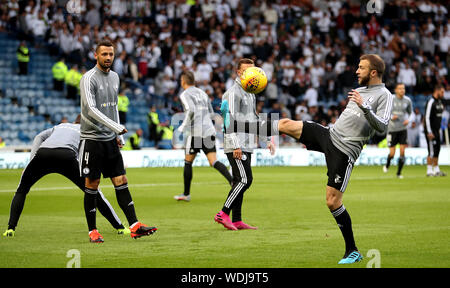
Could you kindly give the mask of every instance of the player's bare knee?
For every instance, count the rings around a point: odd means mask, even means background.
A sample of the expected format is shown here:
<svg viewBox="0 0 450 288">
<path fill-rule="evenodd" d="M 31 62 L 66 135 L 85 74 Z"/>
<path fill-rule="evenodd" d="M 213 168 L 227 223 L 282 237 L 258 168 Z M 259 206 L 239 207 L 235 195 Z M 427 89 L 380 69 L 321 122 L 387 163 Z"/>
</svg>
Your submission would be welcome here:
<svg viewBox="0 0 450 288">
<path fill-rule="evenodd" d="M 327 187 L 326 201 L 327 207 L 328 207 L 330 211 L 334 210 L 338 208 L 342 205 L 342 192 L 339 191 L 339 190 L 329 187 Z"/>
<path fill-rule="evenodd" d="M 342 204 L 342 200 L 337 197 L 328 197 L 326 201 L 327 206 L 331 212 L 332 211 L 338 209 Z"/>
<path fill-rule="evenodd" d="M 120 175 L 122 176 L 119 176 L 111 178 L 111 180 L 114 186 L 120 186 L 124 184 L 128 183 L 127 178 L 125 175 Z"/>
<path fill-rule="evenodd" d="M 85 181 L 85 187 L 92 190 L 97 190 L 100 183 L 100 179 L 94 179 L 86 178 Z"/>
</svg>

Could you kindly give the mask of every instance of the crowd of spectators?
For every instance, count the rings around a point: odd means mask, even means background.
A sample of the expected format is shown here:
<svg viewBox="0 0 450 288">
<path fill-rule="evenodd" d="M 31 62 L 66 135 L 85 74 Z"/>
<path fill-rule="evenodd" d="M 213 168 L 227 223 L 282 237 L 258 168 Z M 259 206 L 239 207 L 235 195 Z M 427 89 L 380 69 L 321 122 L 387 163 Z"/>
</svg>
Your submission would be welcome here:
<svg viewBox="0 0 450 288">
<path fill-rule="evenodd" d="M 305 120 L 311 119 L 326 125 L 333 125 L 346 103 L 347 91 L 355 87 L 355 73 L 360 54 L 377 53 L 386 61 L 385 84 L 392 91 L 396 82 L 404 82 L 408 95 L 430 95 L 435 84 L 441 83 L 450 91 L 449 71 L 450 24 L 448 20 L 448 1 L 389 1 L 377 0 L 376 12 L 367 8 L 367 1 L 309 0 L 290 1 L 286 0 L 267 1 L 261 0 L 131 0 L 73 0 L 69 1 L 47 0 L 34 0 L 26 1 L 8 0 L 1 3 L 1 27 L 16 33 L 38 45 L 46 45 L 52 53 L 65 56 L 69 63 L 94 66 L 93 48 L 98 40 L 108 38 L 116 45 L 116 58 L 113 69 L 122 77 L 144 84 L 149 95 L 160 95 L 165 100 L 159 105 L 171 108 L 173 113 L 182 110 L 178 96 L 180 90 L 178 78 L 183 69 L 193 70 L 198 85 L 210 95 L 215 110 L 218 111 L 222 95 L 235 79 L 234 64 L 241 57 L 251 57 L 268 75 L 269 85 L 258 97 L 260 112 L 279 113 L 281 117 Z"/>
</svg>

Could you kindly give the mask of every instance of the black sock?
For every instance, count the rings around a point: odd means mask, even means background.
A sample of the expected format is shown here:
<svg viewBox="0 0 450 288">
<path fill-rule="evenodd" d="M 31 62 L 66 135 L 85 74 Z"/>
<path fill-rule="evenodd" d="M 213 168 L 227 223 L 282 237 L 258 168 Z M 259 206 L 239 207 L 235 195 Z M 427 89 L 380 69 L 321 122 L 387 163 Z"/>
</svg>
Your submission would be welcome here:
<svg viewBox="0 0 450 288">
<path fill-rule="evenodd" d="M 99 189 L 97 196 L 97 202 L 96 200 L 98 210 L 110 223 L 115 229 L 124 229 L 123 225 L 108 201 L 103 195 Z"/>
<path fill-rule="evenodd" d="M 190 195 L 190 190 L 192 178 L 193 173 L 192 172 L 192 162 L 185 161 L 184 169 L 183 173 L 184 179 L 184 195 L 186 196 Z"/>
<path fill-rule="evenodd" d="M 24 204 L 26 197 L 27 193 L 18 193 L 16 192 L 13 198 L 11 205 L 10 212 L 10 216 L 8 225 L 8 229 L 12 229 L 14 230 L 17 225 L 18 221 L 23 210 Z"/>
<path fill-rule="evenodd" d="M 96 212 L 97 202 L 96 204 L 97 195 L 98 191 L 87 188 L 84 189 L 85 192 L 84 199 L 84 209 L 89 231 L 96 229 Z"/>
<path fill-rule="evenodd" d="M 213 167 L 221 173 L 227 180 L 230 184 L 231 186 L 233 178 L 232 177 L 225 165 L 219 161 L 216 161 L 213 166 Z"/>
<path fill-rule="evenodd" d="M 345 241 L 346 250 L 345 255 L 346 255 L 352 251 L 357 250 L 353 235 L 351 219 L 350 216 L 344 206 L 345 205 L 341 205 L 340 207 L 335 210 L 331 212 L 335 219 L 341 231 Z"/>
<path fill-rule="evenodd" d="M 233 204 L 233 207 L 231 211 L 232 215 L 232 223 L 243 220 L 242 219 L 242 208 L 243 198 L 243 194 L 239 194 L 236 198 Z"/>
<path fill-rule="evenodd" d="M 404 157 L 400 157 L 398 163 L 398 168 L 397 175 L 401 175 L 401 172 L 405 162 L 405 157 L 403 156 Z"/>
<path fill-rule="evenodd" d="M 391 161 L 393 158 L 394 157 L 388 156 L 386 166 L 386 168 L 389 168 L 391 163 Z"/>
<path fill-rule="evenodd" d="M 128 184 L 126 183 L 115 187 L 116 196 L 118 203 L 120 207 L 124 213 L 130 226 L 136 222 L 138 221 L 136 215 L 135 210 L 134 203 L 132 200 L 132 198 L 128 188 Z"/>
</svg>

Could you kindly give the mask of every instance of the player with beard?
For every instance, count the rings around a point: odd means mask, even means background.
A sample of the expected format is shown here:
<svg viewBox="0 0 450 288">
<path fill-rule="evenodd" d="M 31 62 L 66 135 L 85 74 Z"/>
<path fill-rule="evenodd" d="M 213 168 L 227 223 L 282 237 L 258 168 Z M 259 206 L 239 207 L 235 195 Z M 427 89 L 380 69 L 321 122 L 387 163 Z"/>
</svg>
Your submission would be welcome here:
<svg viewBox="0 0 450 288">
<path fill-rule="evenodd" d="M 110 178 L 115 188 L 116 196 L 119 205 L 126 217 L 130 226 L 131 237 L 136 238 L 152 234 L 156 231 L 157 227 L 149 227 L 139 222 L 136 215 L 133 201 L 128 186 L 128 182 L 120 149 L 124 144 L 122 135 L 127 132 L 126 128 L 119 123 L 119 117 L 117 105 L 120 82 L 118 74 L 110 69 L 114 59 L 114 46 L 109 40 L 103 40 L 96 46 L 95 57 L 97 61 L 96 66 L 84 74 L 80 82 L 81 106 L 81 132 L 79 149 L 80 165 L 80 170 L 85 180 L 85 192 L 92 196 L 88 204 L 95 208 L 95 202 L 101 175 L 105 178 Z M 103 242 L 103 238 L 96 229 L 96 218 L 95 209 L 92 209 L 92 213 L 87 216 L 91 242 Z"/>
<path fill-rule="evenodd" d="M 343 259 L 339 261 L 339 264 L 355 263 L 361 261 L 362 257 L 355 244 L 350 215 L 343 204 L 343 194 L 347 187 L 353 166 L 363 147 L 376 132 L 385 133 L 391 116 L 393 97 L 382 81 L 382 76 L 385 70 L 385 63 L 377 54 L 367 54 L 361 56 L 356 73 L 360 87 L 349 92 L 348 97 L 349 101 L 345 109 L 332 128 L 326 127 L 311 121 L 296 121 L 289 119 L 283 119 L 272 121 L 240 122 L 233 118 L 225 129 L 227 134 L 242 130 L 247 133 L 270 135 L 286 134 L 305 144 L 307 149 L 325 153 L 328 172 L 328 180 L 326 188 L 326 202 L 329 209 L 342 233 L 345 243 L 345 251 Z"/>
</svg>

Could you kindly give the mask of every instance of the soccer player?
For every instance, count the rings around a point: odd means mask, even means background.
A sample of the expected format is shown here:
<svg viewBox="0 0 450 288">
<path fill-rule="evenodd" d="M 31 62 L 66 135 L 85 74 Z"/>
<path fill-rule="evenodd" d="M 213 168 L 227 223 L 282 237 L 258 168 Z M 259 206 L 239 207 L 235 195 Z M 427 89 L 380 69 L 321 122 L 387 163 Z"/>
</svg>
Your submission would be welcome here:
<svg viewBox="0 0 450 288">
<path fill-rule="evenodd" d="M 15 230 L 25 203 L 26 197 L 32 186 L 44 176 L 53 173 L 57 173 L 66 177 L 70 180 L 84 192 L 85 179 L 80 176 L 78 157 L 78 146 L 80 139 L 80 117 L 79 115 L 74 123 L 64 123 L 43 131 L 37 135 L 34 139 L 30 156 L 30 161 L 24 170 L 21 177 L 20 182 L 11 204 L 10 215 L 7 231 L 2 235 L 11 237 L 15 235 Z M 98 191 L 96 202 L 97 207 L 100 212 L 120 234 L 128 234 L 129 230 L 124 227 L 108 201 L 102 193 Z M 91 208 L 86 205 L 90 198 L 85 192 L 85 214 L 88 215 Z"/>
<path fill-rule="evenodd" d="M 361 261 L 362 257 L 355 244 L 350 215 L 343 204 L 343 195 L 347 187 L 353 166 L 363 147 L 376 132 L 385 133 L 391 116 L 393 97 L 382 81 L 382 76 L 385 70 L 385 63 L 377 54 L 366 54 L 361 56 L 356 74 L 360 88 L 351 90 L 348 94 L 349 101 L 346 107 L 332 128 L 326 127 L 311 121 L 294 121 L 290 119 L 283 119 L 268 122 L 264 121 L 256 123 L 257 129 L 251 129 L 252 123 L 243 123 L 234 119 L 230 120 L 229 131 L 237 131 L 238 128 L 254 134 L 263 132 L 267 135 L 277 135 L 282 132 L 304 143 L 307 149 L 324 153 L 326 159 L 328 180 L 326 188 L 326 202 L 329 209 L 342 233 L 345 243 L 345 254 L 338 264 L 346 264 Z"/>
<path fill-rule="evenodd" d="M 398 162 L 397 178 L 404 178 L 401 174 L 402 169 L 405 162 L 405 149 L 407 146 L 407 126 L 412 113 L 412 100 L 407 96 L 405 96 L 405 85 L 402 83 L 398 83 L 395 88 L 395 95 L 392 108 L 392 115 L 388 126 L 387 141 L 390 151 L 387 158 L 387 162 L 385 166 L 383 166 L 383 170 L 386 174 L 391 164 L 391 160 L 394 158 L 396 145 L 400 143 L 400 156 Z"/>
<path fill-rule="evenodd" d="M 428 154 L 427 161 L 427 176 L 446 176 L 447 174 L 441 171 L 438 164 L 438 160 L 440 151 L 440 128 L 442 119 L 442 115 L 444 110 L 444 105 L 442 101 L 445 91 L 443 85 L 436 85 L 433 92 L 432 97 L 427 101 L 425 109 L 424 122 L 424 131 L 427 141 Z"/>
<path fill-rule="evenodd" d="M 242 206 L 244 193 L 251 186 L 253 179 L 251 165 L 251 157 L 253 150 L 257 145 L 256 136 L 245 133 L 232 133 L 224 135 L 224 150 L 232 168 L 233 184 L 221 211 L 215 215 L 215 221 L 230 230 L 251 229 L 257 229 L 257 227 L 250 226 L 242 221 Z M 222 98 L 221 111 L 225 121 L 230 118 L 237 119 L 243 121 L 258 121 L 259 117 L 256 112 L 256 99 L 254 94 L 246 92 L 241 85 L 240 77 L 245 70 L 250 67 L 254 67 L 254 62 L 250 59 L 245 58 L 238 61 L 237 68 L 237 77 L 234 84 L 224 94 Z M 275 146 L 268 140 L 267 146 L 273 155 Z M 232 212 L 232 219 L 228 216 Z"/>
<path fill-rule="evenodd" d="M 216 153 L 215 137 L 216 131 L 211 118 L 214 114 L 210 100 L 207 94 L 203 91 L 195 86 L 195 78 L 193 73 L 189 71 L 184 71 L 181 75 L 181 86 L 184 90 L 180 97 L 185 113 L 186 114 L 184 120 L 178 129 L 181 133 L 186 130 L 189 136 L 186 138 L 185 153 L 185 162 L 183 175 L 184 177 L 184 194 L 173 196 L 177 200 L 191 201 L 190 189 L 192 178 L 192 165 L 198 152 L 201 150 L 205 153 L 210 165 L 220 172 L 232 186 L 232 177 L 224 164 L 217 160 Z"/>
<path fill-rule="evenodd" d="M 123 147 L 124 143 L 122 135 L 127 132 L 127 128 L 120 124 L 117 107 L 120 82 L 118 74 L 111 70 L 114 57 L 114 48 L 112 43 L 106 39 L 98 43 L 94 54 L 97 61 L 96 66 L 84 74 L 80 82 L 81 106 L 81 132 L 79 153 L 80 161 L 80 170 L 85 178 L 85 191 L 95 200 L 102 173 L 104 178 L 110 178 L 114 186 L 118 203 L 125 215 L 129 224 L 132 238 L 136 238 L 152 234 L 156 231 L 157 227 L 148 227 L 137 220 L 134 204 L 129 189 L 122 156 L 119 148 Z M 103 237 L 97 232 L 91 233 L 95 229 L 96 215 L 95 210 L 88 210 L 92 212 L 88 215 L 90 230 L 90 236 L 92 241 Z M 90 206 L 95 207 L 95 201 L 90 202 Z"/>
</svg>

